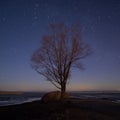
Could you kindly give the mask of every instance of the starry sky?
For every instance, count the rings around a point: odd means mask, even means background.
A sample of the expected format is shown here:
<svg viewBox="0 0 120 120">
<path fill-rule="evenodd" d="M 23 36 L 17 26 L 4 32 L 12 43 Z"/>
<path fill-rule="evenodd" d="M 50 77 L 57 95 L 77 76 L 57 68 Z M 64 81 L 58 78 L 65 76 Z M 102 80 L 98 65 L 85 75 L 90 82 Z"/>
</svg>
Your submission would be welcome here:
<svg viewBox="0 0 120 120">
<path fill-rule="evenodd" d="M 120 90 L 120 0 L 0 0 L 0 90 L 6 90 L 33 91 L 44 91 L 53 90 L 56 88 L 52 84 L 44 80 L 44 78 L 37 73 L 31 68 L 30 61 L 31 56 L 35 50 L 39 47 L 41 36 L 47 33 L 48 25 L 52 22 L 58 23 L 63 22 L 68 25 L 75 24 L 80 24 L 82 32 L 83 41 L 90 44 L 93 49 L 92 55 L 82 61 L 86 70 L 81 70 L 73 69 L 71 78 L 67 87 L 67 90 L 103 90 Z"/>
</svg>

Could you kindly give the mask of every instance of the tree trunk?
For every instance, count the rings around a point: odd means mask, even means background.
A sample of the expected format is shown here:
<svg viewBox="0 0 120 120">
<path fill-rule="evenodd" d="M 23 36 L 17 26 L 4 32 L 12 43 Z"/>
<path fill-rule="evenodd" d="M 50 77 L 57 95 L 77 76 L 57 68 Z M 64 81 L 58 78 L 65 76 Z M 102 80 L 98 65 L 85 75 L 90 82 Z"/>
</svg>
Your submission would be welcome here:
<svg viewBox="0 0 120 120">
<path fill-rule="evenodd" d="M 64 97 L 66 90 L 66 84 L 64 82 L 61 86 L 61 100 L 65 99 L 64 98 Z"/>
</svg>

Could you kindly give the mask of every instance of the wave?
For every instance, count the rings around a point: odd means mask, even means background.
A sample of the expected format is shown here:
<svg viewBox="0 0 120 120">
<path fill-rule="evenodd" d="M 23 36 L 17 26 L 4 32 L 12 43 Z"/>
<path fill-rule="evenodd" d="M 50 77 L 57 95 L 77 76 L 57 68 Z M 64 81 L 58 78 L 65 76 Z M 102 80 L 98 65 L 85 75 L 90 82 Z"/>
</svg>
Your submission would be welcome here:
<svg viewBox="0 0 120 120">
<path fill-rule="evenodd" d="M 40 100 L 41 100 L 41 97 L 37 98 L 30 98 L 26 100 L 13 100 L 15 99 L 6 101 L 0 101 L 0 106 L 5 106 L 14 105 L 26 103 L 35 101 Z"/>
</svg>

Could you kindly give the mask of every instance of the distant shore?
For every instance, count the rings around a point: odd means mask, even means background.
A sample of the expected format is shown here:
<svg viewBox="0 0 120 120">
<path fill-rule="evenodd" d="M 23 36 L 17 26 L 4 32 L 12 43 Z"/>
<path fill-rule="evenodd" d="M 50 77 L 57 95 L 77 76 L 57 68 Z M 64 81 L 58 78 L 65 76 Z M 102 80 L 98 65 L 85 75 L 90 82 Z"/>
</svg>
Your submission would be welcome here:
<svg viewBox="0 0 120 120">
<path fill-rule="evenodd" d="M 12 95 L 10 94 L 16 95 L 23 94 L 25 92 L 17 91 L 0 91 L 0 95 L 7 95 L 5 94 Z"/>
<path fill-rule="evenodd" d="M 114 103 L 109 100 L 105 100 L 89 99 L 77 99 L 74 98 L 70 99 L 65 100 L 67 101 L 61 102 L 54 102 L 45 104 L 40 101 L 35 101 L 30 103 L 26 103 L 19 105 L 13 105 L 4 107 L 0 107 L 0 119 L 3 120 L 25 120 L 64 120 L 120 120 L 120 104 L 118 104 Z"/>
</svg>

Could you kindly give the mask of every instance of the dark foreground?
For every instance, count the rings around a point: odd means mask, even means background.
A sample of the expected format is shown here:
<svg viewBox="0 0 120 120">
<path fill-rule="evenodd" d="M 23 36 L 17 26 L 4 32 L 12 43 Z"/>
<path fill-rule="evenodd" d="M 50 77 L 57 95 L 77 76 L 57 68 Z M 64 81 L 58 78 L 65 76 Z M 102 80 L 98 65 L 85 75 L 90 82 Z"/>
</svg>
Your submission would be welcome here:
<svg viewBox="0 0 120 120">
<path fill-rule="evenodd" d="M 27 103 L 19 105 L 15 105 L 4 107 L 0 107 L 0 120 L 120 120 L 120 104 L 112 103 L 111 101 L 107 100 L 85 100 L 75 99 L 71 99 L 63 102 L 59 102 L 49 103 L 45 104 L 40 101 L 30 102 L 32 103 Z"/>
</svg>

